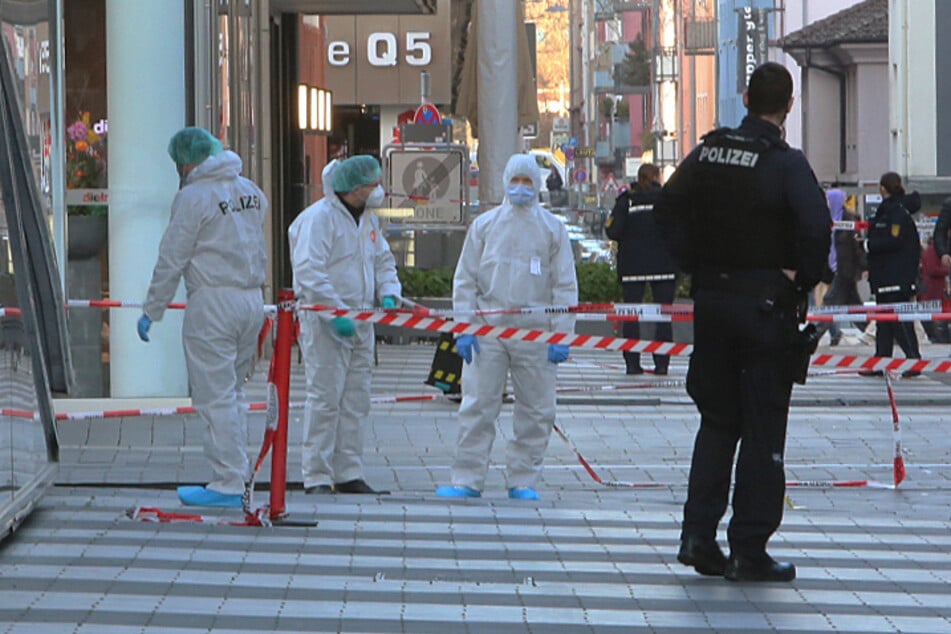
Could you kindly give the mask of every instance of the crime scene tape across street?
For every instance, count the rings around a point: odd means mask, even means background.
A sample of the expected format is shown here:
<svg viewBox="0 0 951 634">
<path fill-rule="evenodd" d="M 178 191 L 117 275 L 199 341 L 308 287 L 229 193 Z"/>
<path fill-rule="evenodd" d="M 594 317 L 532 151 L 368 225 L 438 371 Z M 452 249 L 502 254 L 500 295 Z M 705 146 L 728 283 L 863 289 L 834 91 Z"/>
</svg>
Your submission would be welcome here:
<svg viewBox="0 0 951 634">
<path fill-rule="evenodd" d="M 672 355 L 687 355 L 693 351 L 693 346 L 689 344 L 585 335 L 448 321 L 396 311 L 365 311 L 342 309 L 326 306 L 301 304 L 299 309 L 326 313 L 335 316 L 344 316 L 357 320 L 428 331 L 464 334 L 510 340 L 560 344 L 587 349 L 624 351 Z M 812 356 L 811 365 L 836 368 L 856 368 L 862 370 L 887 370 L 893 372 L 913 371 L 947 373 L 951 372 L 951 360 L 932 360 L 820 354 Z"/>
</svg>

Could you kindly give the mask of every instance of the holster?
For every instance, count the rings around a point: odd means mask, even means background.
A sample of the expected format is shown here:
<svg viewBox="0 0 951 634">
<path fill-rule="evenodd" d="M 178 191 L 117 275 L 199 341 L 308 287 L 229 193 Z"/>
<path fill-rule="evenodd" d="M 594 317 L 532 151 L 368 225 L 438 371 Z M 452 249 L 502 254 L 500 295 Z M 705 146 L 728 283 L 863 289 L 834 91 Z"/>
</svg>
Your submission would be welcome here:
<svg viewBox="0 0 951 634">
<path fill-rule="evenodd" d="M 806 384 L 807 375 L 811 357 L 816 350 L 821 336 L 814 324 L 810 323 L 803 328 L 796 330 L 792 344 L 787 353 L 790 373 L 794 382 L 802 385 Z"/>
</svg>

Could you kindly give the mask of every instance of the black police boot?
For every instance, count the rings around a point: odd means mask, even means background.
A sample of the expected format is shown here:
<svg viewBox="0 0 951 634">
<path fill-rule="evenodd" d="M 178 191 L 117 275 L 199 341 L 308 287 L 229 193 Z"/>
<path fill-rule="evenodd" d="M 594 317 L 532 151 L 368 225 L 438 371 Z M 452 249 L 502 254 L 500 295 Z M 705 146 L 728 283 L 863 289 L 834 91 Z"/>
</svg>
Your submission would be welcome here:
<svg viewBox="0 0 951 634">
<path fill-rule="evenodd" d="M 623 356 L 625 361 L 627 375 L 639 375 L 644 373 L 644 371 L 640 364 L 640 353 L 623 352 Z"/>
<path fill-rule="evenodd" d="M 345 482 L 334 484 L 334 491 L 338 493 L 353 494 L 387 495 L 391 492 L 384 490 L 379 491 L 372 489 L 363 479 L 356 479 Z"/>
<path fill-rule="evenodd" d="M 732 555 L 726 565 L 724 576 L 727 580 L 734 581 L 770 582 L 776 581 L 787 582 L 794 580 L 796 576 L 796 569 L 792 563 L 775 561 L 768 554 L 764 553 L 759 557 L 749 557 Z"/>
<path fill-rule="evenodd" d="M 677 557 L 678 561 L 687 566 L 692 566 L 700 575 L 715 576 L 723 576 L 727 565 L 727 559 L 715 540 L 707 540 L 691 536 L 683 537 Z"/>
</svg>

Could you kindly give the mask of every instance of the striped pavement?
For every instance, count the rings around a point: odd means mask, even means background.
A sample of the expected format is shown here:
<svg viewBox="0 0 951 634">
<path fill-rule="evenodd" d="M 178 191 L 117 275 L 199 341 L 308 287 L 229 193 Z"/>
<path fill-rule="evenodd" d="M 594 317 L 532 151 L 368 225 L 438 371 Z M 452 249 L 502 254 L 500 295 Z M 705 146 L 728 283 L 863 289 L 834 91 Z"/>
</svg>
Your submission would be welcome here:
<svg viewBox="0 0 951 634">
<path fill-rule="evenodd" d="M 247 528 L 206 523 L 160 524 L 129 520 L 126 510 L 144 505 L 180 512 L 173 485 L 201 482 L 208 470 L 201 453 L 201 428 L 194 416 L 60 422 L 63 457 L 58 482 L 30 518 L 0 549 L 0 632 L 544 632 L 756 632 L 951 633 L 951 416 L 946 377 L 933 375 L 895 382 L 908 478 L 897 490 L 889 489 L 893 443 L 892 421 L 882 379 L 824 375 L 795 388 L 786 461 L 790 480 L 829 482 L 866 478 L 882 488 L 789 487 L 783 526 L 770 544 L 773 556 L 796 563 L 799 578 L 789 584 L 737 584 L 698 575 L 675 561 L 685 485 L 697 415 L 681 387 L 561 393 L 557 421 L 604 480 L 659 485 L 653 488 L 607 487 L 595 483 L 566 444 L 553 435 L 537 502 L 507 500 L 502 468 L 512 406 L 505 405 L 483 499 L 448 501 L 433 496 L 434 487 L 446 483 L 455 439 L 455 404 L 441 401 L 374 404 L 367 426 L 366 474 L 372 485 L 393 490 L 390 496 L 305 495 L 299 489 L 300 412 L 292 412 L 290 423 L 288 517 L 302 526 Z M 381 346 L 374 378 L 376 395 L 418 394 L 433 390 L 423 384 L 434 350 L 427 345 Z M 618 367 L 621 354 L 590 352 L 559 368 L 559 387 L 588 388 L 685 378 L 686 359 L 673 359 L 670 377 L 626 377 Z M 290 399 L 304 399 L 302 366 L 294 366 Z M 248 443 L 256 452 L 261 436 L 262 415 L 254 414 Z M 250 400 L 264 396 L 260 373 L 248 386 Z M 207 519 L 239 520 L 234 511 L 207 510 Z M 925 357 L 947 356 L 948 348 L 924 346 Z"/>
</svg>

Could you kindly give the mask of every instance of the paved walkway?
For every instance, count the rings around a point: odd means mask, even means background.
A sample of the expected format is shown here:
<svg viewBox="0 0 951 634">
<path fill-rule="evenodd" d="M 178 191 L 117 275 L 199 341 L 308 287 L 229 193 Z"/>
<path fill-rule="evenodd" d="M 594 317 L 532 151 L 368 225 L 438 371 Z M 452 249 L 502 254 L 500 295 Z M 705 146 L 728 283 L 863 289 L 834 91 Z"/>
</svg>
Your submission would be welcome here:
<svg viewBox="0 0 951 634">
<path fill-rule="evenodd" d="M 680 387 L 580 391 L 662 381 L 659 377 L 625 377 L 617 354 L 583 353 L 560 370 L 560 393 L 558 423 L 604 480 L 656 485 L 651 488 L 599 486 L 582 467 L 568 445 L 553 435 L 537 503 L 507 500 L 501 469 L 512 406 L 505 406 L 484 499 L 447 502 L 432 495 L 446 481 L 455 438 L 455 405 L 446 401 L 376 404 L 367 423 L 367 479 L 375 486 L 394 490 L 391 496 L 306 496 L 299 489 L 300 411 L 291 411 L 288 508 L 291 520 L 320 522 L 313 528 L 241 528 L 212 524 L 155 524 L 129 520 L 124 511 L 141 504 L 179 511 L 174 485 L 204 481 L 208 471 L 201 453 L 201 427 L 194 416 L 61 422 L 63 453 L 58 483 L 0 553 L 0 632 L 697 632 L 951 632 L 951 450 L 948 377 L 930 376 L 896 382 L 908 478 L 899 488 L 790 487 L 785 521 L 770 547 L 775 556 L 795 562 L 800 574 L 792 584 L 738 584 L 699 576 L 675 561 L 681 511 L 697 414 Z M 789 480 L 891 482 L 893 427 L 882 379 L 822 375 L 795 389 L 787 454 Z M 423 382 L 433 355 L 431 346 L 381 346 L 374 390 L 381 395 L 433 393 Z M 262 415 L 254 415 L 248 444 L 256 450 L 261 440 Z M 302 372 L 295 366 L 291 400 L 303 399 Z M 687 361 L 675 358 L 670 379 L 684 379 Z M 259 377 L 248 387 L 252 400 L 264 400 Z M 925 357 L 947 356 L 948 348 L 924 346 Z M 208 511 L 209 518 L 238 519 L 236 512 Z M 848 350 L 868 355 L 868 346 Z"/>
</svg>

